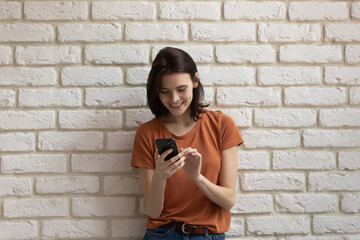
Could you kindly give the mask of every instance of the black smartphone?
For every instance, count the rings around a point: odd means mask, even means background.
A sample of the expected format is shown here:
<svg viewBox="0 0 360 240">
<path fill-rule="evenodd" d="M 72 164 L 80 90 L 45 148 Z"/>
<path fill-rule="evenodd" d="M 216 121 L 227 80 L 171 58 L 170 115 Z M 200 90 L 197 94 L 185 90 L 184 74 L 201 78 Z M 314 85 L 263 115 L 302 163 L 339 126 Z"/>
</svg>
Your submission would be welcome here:
<svg viewBox="0 0 360 240">
<path fill-rule="evenodd" d="M 176 144 L 175 139 L 171 138 L 168 138 L 164 139 L 156 139 L 155 141 L 158 151 L 158 152 L 160 155 L 164 152 L 169 149 L 173 149 L 173 151 L 169 154 L 166 156 L 164 160 L 166 161 L 177 155 L 178 153 L 177 145 Z"/>
</svg>

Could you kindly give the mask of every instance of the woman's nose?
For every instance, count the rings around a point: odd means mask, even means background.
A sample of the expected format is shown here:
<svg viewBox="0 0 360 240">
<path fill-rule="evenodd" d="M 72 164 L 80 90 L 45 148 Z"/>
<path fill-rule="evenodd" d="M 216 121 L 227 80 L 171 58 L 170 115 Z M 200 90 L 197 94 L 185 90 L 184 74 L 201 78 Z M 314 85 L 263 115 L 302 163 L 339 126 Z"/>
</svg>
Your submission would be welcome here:
<svg viewBox="0 0 360 240">
<path fill-rule="evenodd" d="M 171 99 L 173 103 L 177 102 L 179 98 L 178 94 L 174 93 L 173 92 L 172 97 Z"/>
</svg>

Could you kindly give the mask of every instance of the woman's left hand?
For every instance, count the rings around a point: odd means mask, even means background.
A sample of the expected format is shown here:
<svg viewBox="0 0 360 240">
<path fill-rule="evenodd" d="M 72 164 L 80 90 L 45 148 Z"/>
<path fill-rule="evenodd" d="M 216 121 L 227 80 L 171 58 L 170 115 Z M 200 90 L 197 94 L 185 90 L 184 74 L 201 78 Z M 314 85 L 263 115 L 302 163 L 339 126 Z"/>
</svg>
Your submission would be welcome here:
<svg viewBox="0 0 360 240">
<path fill-rule="evenodd" d="M 202 156 L 196 149 L 189 147 L 185 149 L 181 148 L 181 150 L 186 158 L 184 168 L 183 166 L 184 171 L 187 175 L 189 177 L 194 181 L 196 182 L 201 176 Z"/>
</svg>

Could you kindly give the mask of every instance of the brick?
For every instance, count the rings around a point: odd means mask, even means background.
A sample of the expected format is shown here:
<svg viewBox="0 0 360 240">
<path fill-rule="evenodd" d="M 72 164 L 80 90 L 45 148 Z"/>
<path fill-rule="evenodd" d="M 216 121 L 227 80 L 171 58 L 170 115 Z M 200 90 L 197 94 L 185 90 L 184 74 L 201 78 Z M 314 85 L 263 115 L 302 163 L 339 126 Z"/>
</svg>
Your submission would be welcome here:
<svg viewBox="0 0 360 240">
<path fill-rule="evenodd" d="M 232 215 L 233 214 L 241 214 L 260 213 L 269 213 L 273 212 L 273 203 L 272 196 L 269 194 L 240 194 L 242 195 L 237 195 L 236 198 L 235 204 L 231 210 Z"/>
<path fill-rule="evenodd" d="M 109 107 L 113 108 L 124 107 L 132 107 L 145 106 L 147 101 L 146 97 L 146 93 L 144 88 L 131 88 L 115 89 L 96 88 L 92 89 L 86 89 L 85 94 L 85 105 L 89 107 Z"/>
<path fill-rule="evenodd" d="M 126 82 L 131 85 L 146 85 L 148 76 L 151 69 L 152 68 L 146 67 L 131 67 L 126 70 Z"/>
<path fill-rule="evenodd" d="M 349 16 L 347 4 L 346 2 L 291 2 L 289 5 L 289 17 L 291 21 L 325 21 L 344 20 L 348 19 L 348 14 Z"/>
<path fill-rule="evenodd" d="M 40 129 L 55 129 L 55 111 L 0 111 L 0 129 L 7 130 L 19 130 Z"/>
<path fill-rule="evenodd" d="M 314 216 L 313 221 L 313 229 L 314 233 L 318 234 L 331 233 L 335 234 L 346 233 L 360 233 L 360 217 L 358 216 Z"/>
<path fill-rule="evenodd" d="M 338 157 L 339 165 L 339 169 L 342 170 L 355 170 L 360 169 L 360 152 L 352 151 L 354 152 L 339 152 Z"/>
<path fill-rule="evenodd" d="M 257 77 L 259 85 L 289 85 L 318 84 L 322 84 L 322 71 L 320 67 L 259 67 Z"/>
<path fill-rule="evenodd" d="M 16 62 L 21 65 L 28 65 L 32 64 L 37 65 L 50 65 L 63 64 L 80 63 L 81 59 L 81 48 L 77 46 L 58 46 L 54 47 L 44 46 L 32 46 L 22 47 L 18 46 L 20 47 L 16 47 Z"/>
<path fill-rule="evenodd" d="M 178 2 L 160 2 L 159 7 L 159 18 L 169 20 L 220 20 L 221 14 L 221 3 L 213 1 L 180 1 Z"/>
<path fill-rule="evenodd" d="M 110 154 L 101 153 L 97 154 L 71 154 L 71 171 L 78 173 L 85 173 L 108 172 L 128 172 L 132 171 L 132 167 L 130 166 L 131 154 L 129 153 L 124 153 Z"/>
<path fill-rule="evenodd" d="M 226 238 L 227 237 L 235 236 L 244 235 L 245 223 L 244 219 L 241 217 L 236 216 L 232 216 L 231 219 L 230 228 L 226 234 Z"/>
<path fill-rule="evenodd" d="M 321 109 L 319 115 L 319 122 L 321 126 L 330 127 L 343 127 L 348 126 L 353 127 L 360 126 L 360 109 L 354 108 L 338 108 L 334 109 Z"/>
<path fill-rule="evenodd" d="M 1 177 L 0 180 L 0 195 L 1 197 L 8 196 L 27 196 L 32 194 L 32 179 L 28 177 Z"/>
<path fill-rule="evenodd" d="M 149 48 L 146 46 L 85 46 L 85 63 L 90 64 L 145 64 L 149 62 Z"/>
<path fill-rule="evenodd" d="M 352 23 L 354 24 L 347 23 L 345 24 L 329 24 L 325 25 L 325 41 L 337 42 L 339 41 L 344 42 L 360 41 L 360 24 Z"/>
<path fill-rule="evenodd" d="M 276 106 L 280 105 L 281 101 L 281 94 L 279 88 L 259 88 L 253 87 L 249 88 L 249 87 L 245 88 L 241 87 L 217 87 L 217 105 L 220 106 Z"/>
<path fill-rule="evenodd" d="M 204 86 L 225 85 L 255 85 L 255 72 L 254 68 L 248 67 L 199 67 L 198 70 L 201 81 Z"/>
<path fill-rule="evenodd" d="M 290 130 L 246 130 L 241 133 L 245 140 L 244 144 L 246 149 L 263 148 L 292 148 L 300 146 L 300 136 L 298 131 Z"/>
<path fill-rule="evenodd" d="M 325 75 L 324 80 L 325 82 L 330 84 L 353 85 L 359 85 L 360 83 L 360 67 L 348 67 L 344 66 L 340 67 L 332 67 L 328 66 L 330 67 L 325 67 Z"/>
<path fill-rule="evenodd" d="M 72 214 L 76 217 L 89 217 L 118 216 L 128 216 L 135 215 L 136 209 L 136 197 L 95 197 L 91 198 L 72 198 Z"/>
<path fill-rule="evenodd" d="M 61 42 L 113 42 L 122 40 L 122 29 L 121 24 L 116 23 L 98 24 L 93 24 L 86 23 L 88 24 L 66 24 L 58 26 L 58 40 Z"/>
<path fill-rule="evenodd" d="M 345 48 L 345 61 L 348 63 L 353 64 L 360 63 L 360 46 L 356 45 L 347 45 Z"/>
<path fill-rule="evenodd" d="M 98 177 L 86 176 L 66 176 L 62 177 L 61 176 L 57 177 L 36 177 L 36 193 L 40 194 L 69 193 L 98 193 L 100 189 L 100 183 Z"/>
<path fill-rule="evenodd" d="M 81 106 L 81 93 L 80 89 L 24 89 L 19 91 L 19 106 L 24 107 L 77 107 Z"/>
<path fill-rule="evenodd" d="M 50 42 L 55 39 L 55 35 L 53 27 L 51 24 L 27 23 L 16 23 L 12 24 L 0 24 L 0 32 L 2 33 L 0 36 L 0 42 Z"/>
<path fill-rule="evenodd" d="M 360 211 L 360 194 L 358 193 L 351 194 L 349 193 L 347 194 L 343 194 L 341 198 L 341 210 L 348 213 L 359 213 Z"/>
<path fill-rule="evenodd" d="M 0 89 L 0 108 L 11 107 L 13 107 L 15 104 L 15 98 L 16 92 L 14 90 Z M 1 73 L 0 75 L 1 77 Z"/>
<path fill-rule="evenodd" d="M 125 175 L 121 176 L 106 176 L 104 179 L 104 192 L 106 195 L 127 194 L 142 194 L 142 191 L 139 176 L 137 175 Z"/>
<path fill-rule="evenodd" d="M 96 1 L 92 3 L 92 13 L 93 19 L 98 20 L 153 20 L 155 17 L 155 4 L 151 2 L 141 1 L 120 1 L 122 2 L 114 1 Z"/>
<path fill-rule="evenodd" d="M 122 71 L 120 67 L 64 67 L 61 72 L 62 85 L 67 86 L 121 86 L 123 77 Z"/>
<path fill-rule="evenodd" d="M 144 218 L 137 218 L 135 219 L 116 219 L 112 220 L 112 237 L 115 238 L 122 238 L 120 237 L 126 238 L 130 238 L 135 237 L 139 238 L 144 236 L 146 229 L 146 219 Z"/>
<path fill-rule="evenodd" d="M 270 157 L 268 152 L 264 151 L 259 151 L 249 152 L 239 151 L 238 156 L 238 169 L 243 170 L 251 169 L 266 170 L 270 168 Z"/>
<path fill-rule="evenodd" d="M 360 185 L 358 184 L 360 181 L 360 172 L 311 172 L 308 177 L 309 185 L 309 191 L 360 191 Z"/>
<path fill-rule="evenodd" d="M 360 19 L 360 2 L 352 2 L 351 9 L 351 16 L 356 19 Z"/>
<path fill-rule="evenodd" d="M 333 152 L 319 151 L 274 151 L 273 154 L 273 169 L 277 170 L 284 169 L 325 169 L 336 169 L 336 158 Z"/>
<path fill-rule="evenodd" d="M 10 20 L 21 19 L 21 3 L 19 2 L 0 2 L 0 20 Z"/>
<path fill-rule="evenodd" d="M 107 134 L 107 144 L 106 148 L 107 150 L 116 151 L 131 151 L 132 149 L 135 136 L 135 132 L 129 132 L 120 131 L 116 132 L 112 132 Z"/>
<path fill-rule="evenodd" d="M 343 238 L 346 240 L 359 240 L 360 238 L 360 236 L 352 235 L 348 235 Z"/>
<path fill-rule="evenodd" d="M 320 42 L 321 40 L 322 30 L 321 25 L 317 24 L 292 24 L 271 23 L 267 24 L 259 24 L 258 37 L 260 42 Z"/>
<path fill-rule="evenodd" d="M 255 109 L 255 113 L 254 117 L 255 121 L 255 125 L 261 127 L 314 127 L 317 121 L 316 114 L 315 110 L 305 109 Z"/>
<path fill-rule="evenodd" d="M 237 1 L 229 1 L 224 3 L 224 18 L 227 20 L 280 20 L 286 18 L 286 7 L 284 3 L 280 2 L 259 2 L 251 1 L 247 2 Z"/>
<path fill-rule="evenodd" d="M 238 109 L 235 108 L 231 109 L 221 109 L 221 111 L 227 115 L 229 115 L 234 121 L 237 127 L 250 127 L 251 125 L 252 113 L 250 109 Z"/>
<path fill-rule="evenodd" d="M 170 45 L 170 47 L 175 47 L 181 49 L 186 52 L 193 58 L 194 62 L 199 63 L 211 63 L 213 60 L 213 51 L 211 46 L 209 45 L 192 46 L 176 45 L 174 46 Z M 154 46 L 152 52 L 152 60 L 154 60 L 158 52 L 165 47 L 169 46 L 167 45 L 157 45 L 159 46 Z"/>
<path fill-rule="evenodd" d="M 137 128 L 139 125 L 151 120 L 152 118 L 153 120 L 154 116 L 150 110 L 148 109 L 143 110 L 139 109 L 129 109 L 125 111 L 125 126 L 128 128 Z"/>
<path fill-rule="evenodd" d="M 215 89 L 212 87 L 204 87 L 204 94 L 205 94 L 203 102 L 209 104 L 215 104 Z"/>
<path fill-rule="evenodd" d="M 256 40 L 255 24 L 251 23 L 191 23 L 191 34 L 192 40 L 196 41 L 225 42 L 251 42 Z"/>
<path fill-rule="evenodd" d="M 107 238 L 107 224 L 106 220 L 47 220 L 42 222 L 42 236 L 47 239 L 60 239 L 81 238 L 85 239 L 98 238 Z"/>
<path fill-rule="evenodd" d="M 255 45 L 241 46 L 236 46 L 230 45 L 228 46 L 217 46 L 215 49 L 216 60 L 221 63 L 271 63 L 275 62 L 276 53 L 272 46 L 266 45 L 261 45 L 253 46 Z"/>
<path fill-rule="evenodd" d="M 40 150 L 45 151 L 77 151 L 88 150 L 86 151 L 103 150 L 103 133 L 99 132 L 95 132 L 91 131 L 92 132 L 43 132 L 39 133 L 38 140 L 38 146 Z"/>
<path fill-rule="evenodd" d="M 67 156 L 62 154 L 57 154 L 53 155 L 47 154 L 28 154 L 24 155 L 3 155 L 1 158 L 1 171 L 4 173 L 65 173 L 67 165 Z"/>
<path fill-rule="evenodd" d="M 319 46 L 313 45 L 286 45 L 284 46 L 280 46 L 279 54 L 281 62 L 288 63 L 341 63 L 343 59 L 343 55 L 341 46 L 337 45 L 323 45 Z"/>
<path fill-rule="evenodd" d="M 280 194 L 275 196 L 275 205 L 276 211 L 288 213 L 329 213 L 337 211 L 337 204 L 338 200 L 336 195 L 330 194 Z"/>
<path fill-rule="evenodd" d="M 38 1 L 34 2 L 24 2 L 24 8 L 25 18 L 28 20 L 83 20 L 87 19 L 88 15 L 88 4 L 84 1 Z"/>
<path fill-rule="evenodd" d="M 286 105 L 299 106 L 305 106 L 303 105 L 312 106 L 325 106 L 340 105 L 345 104 L 346 100 L 346 92 L 345 88 L 339 87 L 289 87 L 284 90 L 284 101 Z"/>
<path fill-rule="evenodd" d="M 47 199 L 43 198 L 38 198 L 34 199 L 27 199 L 5 200 L 4 203 L 4 218 L 23 218 L 46 217 L 64 217 L 68 216 L 69 209 L 69 205 L 67 199 L 63 198 L 51 198 Z"/>
<path fill-rule="evenodd" d="M 125 40 L 130 41 L 166 41 L 183 42 L 187 40 L 187 25 L 184 23 L 127 23 L 125 31 Z"/>
<path fill-rule="evenodd" d="M 24 240 L 27 239 L 36 239 L 38 235 L 38 221 L 34 221 L 30 220 L 32 221 L 2 221 L 0 224 L 0 239 Z M 21 229 L 21 231 L 18 230 Z"/>
<path fill-rule="evenodd" d="M 354 87 L 350 88 L 350 94 L 349 92 L 350 98 L 349 96 L 350 100 L 350 104 L 355 104 L 353 105 L 358 104 L 359 106 L 360 102 L 360 87 Z"/>
<path fill-rule="evenodd" d="M 118 110 L 65 110 L 59 112 L 59 125 L 61 129 L 118 129 L 122 127 L 122 112 Z"/>
<path fill-rule="evenodd" d="M 34 151 L 35 149 L 35 137 L 33 133 L 3 133 L 1 134 L 0 135 L 0 143 L 1 141 L 0 148 L 0 152 L 3 151 L 5 152 L 10 151 Z"/>
<path fill-rule="evenodd" d="M 0 65 L 7 65 L 12 64 L 12 48 L 10 47 L 4 46 L 0 46 Z"/>
<path fill-rule="evenodd" d="M 304 146 L 309 147 L 360 147 L 360 130 L 353 130 L 349 129 L 339 130 L 313 130 L 309 129 L 304 131 L 303 136 L 304 142 Z M 338 140 L 341 139 L 341 141 Z"/>
<path fill-rule="evenodd" d="M 241 183 L 242 191 L 280 191 L 278 190 L 287 191 L 304 190 L 305 186 L 305 177 L 303 173 L 288 173 L 284 172 L 278 173 L 275 172 L 271 173 L 256 173 L 241 173 Z"/>
<path fill-rule="evenodd" d="M 263 235 L 280 234 L 308 234 L 310 230 L 309 227 L 310 220 L 305 216 L 262 216 L 258 217 L 247 217 L 247 234 Z"/>
<path fill-rule="evenodd" d="M 43 67 L 39 68 L 17 67 L 5 67 L 0 69 L 0 85 L 7 86 L 51 86 L 57 84 L 57 73 L 54 68 Z"/>
</svg>

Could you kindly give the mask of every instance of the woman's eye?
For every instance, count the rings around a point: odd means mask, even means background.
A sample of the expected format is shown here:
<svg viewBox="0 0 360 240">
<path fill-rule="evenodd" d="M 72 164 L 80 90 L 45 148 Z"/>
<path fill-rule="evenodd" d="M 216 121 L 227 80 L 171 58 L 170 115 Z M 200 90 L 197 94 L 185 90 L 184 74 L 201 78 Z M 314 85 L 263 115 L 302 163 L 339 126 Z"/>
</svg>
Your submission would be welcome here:
<svg viewBox="0 0 360 240">
<path fill-rule="evenodd" d="M 169 92 L 167 91 L 160 91 L 161 94 L 167 94 Z"/>
<path fill-rule="evenodd" d="M 186 89 L 180 89 L 177 91 L 182 92 L 186 91 L 184 90 Z"/>
</svg>

